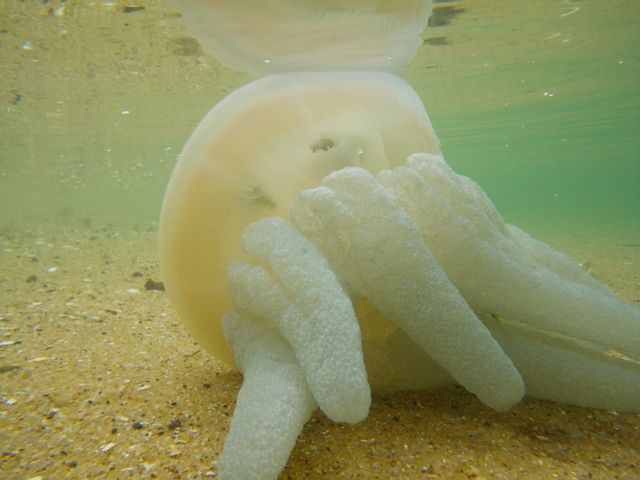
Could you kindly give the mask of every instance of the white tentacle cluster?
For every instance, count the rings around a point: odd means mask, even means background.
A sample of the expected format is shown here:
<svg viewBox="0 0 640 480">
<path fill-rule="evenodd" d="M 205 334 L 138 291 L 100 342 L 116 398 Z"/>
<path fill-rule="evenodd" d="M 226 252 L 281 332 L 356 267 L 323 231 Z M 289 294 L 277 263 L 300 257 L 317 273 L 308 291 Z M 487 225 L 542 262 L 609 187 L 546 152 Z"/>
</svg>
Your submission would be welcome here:
<svg viewBox="0 0 640 480">
<path fill-rule="evenodd" d="M 638 310 L 621 302 L 566 257 L 502 221 L 492 204 L 474 182 L 453 172 L 439 155 L 417 154 L 410 157 L 405 166 L 383 171 L 376 177 L 362 168 L 350 167 L 329 174 L 319 187 L 302 191 L 290 207 L 290 224 L 281 217 L 266 218 L 248 226 L 242 238 L 242 247 L 257 263 L 233 262 L 229 270 L 230 294 L 234 310 L 225 317 L 225 332 L 245 378 L 219 469 L 230 478 L 238 478 L 233 465 L 257 465 L 287 458 L 296 437 L 316 404 L 334 421 L 356 422 L 366 417 L 371 399 L 354 305 L 362 297 L 399 328 L 454 379 L 495 410 L 507 410 L 527 392 L 545 398 L 616 409 L 637 410 L 640 400 L 640 372 L 629 363 L 607 355 L 605 345 L 615 345 L 628 356 L 640 357 L 640 316 Z M 269 362 L 270 389 L 277 384 L 284 394 L 276 399 L 254 398 L 250 408 L 239 401 L 258 389 L 267 381 L 255 372 L 265 366 L 263 349 L 247 347 L 259 337 L 269 336 L 272 347 L 284 360 Z M 263 436 L 271 438 L 275 422 L 282 441 L 269 440 L 269 453 L 254 451 L 259 458 L 247 459 L 246 443 Z M 599 337 L 591 333 L 604 314 L 617 328 Z M 260 409 L 261 422 L 253 421 L 256 405 L 275 405 L 279 408 Z M 403 357 L 403 350 L 393 351 L 393 357 Z M 586 312 L 580 304 L 601 313 Z"/>
</svg>

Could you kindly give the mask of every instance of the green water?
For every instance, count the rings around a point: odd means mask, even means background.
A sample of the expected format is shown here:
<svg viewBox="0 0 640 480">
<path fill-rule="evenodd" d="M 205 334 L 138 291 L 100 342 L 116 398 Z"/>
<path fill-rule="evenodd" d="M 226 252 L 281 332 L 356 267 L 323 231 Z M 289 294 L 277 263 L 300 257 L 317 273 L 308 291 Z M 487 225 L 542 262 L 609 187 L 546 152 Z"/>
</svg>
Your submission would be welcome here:
<svg viewBox="0 0 640 480">
<path fill-rule="evenodd" d="M 422 51 L 418 62 L 438 67 L 410 74 L 430 111 L 448 161 L 453 167 L 477 180 L 489 194 L 507 220 L 534 229 L 541 227 L 602 232 L 613 230 L 637 236 L 640 223 L 640 21 L 640 2 L 565 2 L 535 1 L 531 2 L 460 2 L 458 8 L 467 8 L 442 29 L 450 45 Z M 426 32 L 427 37 L 440 35 L 437 28 Z"/>
<path fill-rule="evenodd" d="M 506 220 L 534 231 L 565 231 L 616 232 L 629 243 L 640 238 L 640 2 L 634 0 L 576 2 L 464 0 L 438 4 L 438 24 L 424 31 L 425 42 L 413 63 L 401 73 L 422 97 L 440 137 L 445 156 L 454 169 L 473 178 L 487 191 Z M 250 80 L 247 76 L 227 70 L 199 49 L 197 43 L 184 35 L 175 15 L 160 1 L 136 2 L 146 9 L 125 13 L 124 2 L 53 1 L 48 2 L 5 0 L 0 5 L 0 226 L 6 230 L 45 224 L 67 225 L 112 223 L 123 227 L 155 228 L 163 192 L 179 150 L 202 116 L 226 93 Z"/>
</svg>

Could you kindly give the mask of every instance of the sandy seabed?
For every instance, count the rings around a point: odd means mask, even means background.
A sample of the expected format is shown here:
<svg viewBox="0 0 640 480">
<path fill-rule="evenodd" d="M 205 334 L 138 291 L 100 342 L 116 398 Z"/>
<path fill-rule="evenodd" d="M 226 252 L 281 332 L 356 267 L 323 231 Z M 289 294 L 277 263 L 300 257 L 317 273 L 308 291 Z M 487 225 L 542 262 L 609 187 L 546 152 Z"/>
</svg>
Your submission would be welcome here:
<svg viewBox="0 0 640 480">
<path fill-rule="evenodd" d="M 174 313 L 164 292 L 144 288 L 147 280 L 160 280 L 155 227 L 146 227 L 125 233 L 111 226 L 96 226 L 87 221 L 81 227 L 35 231 L 3 230 L 0 234 L 0 479 L 104 479 L 153 478 L 165 479 L 216 478 L 216 464 L 230 421 L 242 377 L 206 354 L 189 336 Z M 640 478 L 640 414 L 623 414 L 528 399 L 506 413 L 495 413 L 458 386 L 437 391 L 375 396 L 368 419 L 357 425 L 337 425 L 318 411 L 305 427 L 281 479 L 421 479 L 436 478 L 459 479 Z M 596 242 L 573 235 L 555 242 L 628 301 L 640 304 L 640 245 L 605 239 Z"/>
</svg>

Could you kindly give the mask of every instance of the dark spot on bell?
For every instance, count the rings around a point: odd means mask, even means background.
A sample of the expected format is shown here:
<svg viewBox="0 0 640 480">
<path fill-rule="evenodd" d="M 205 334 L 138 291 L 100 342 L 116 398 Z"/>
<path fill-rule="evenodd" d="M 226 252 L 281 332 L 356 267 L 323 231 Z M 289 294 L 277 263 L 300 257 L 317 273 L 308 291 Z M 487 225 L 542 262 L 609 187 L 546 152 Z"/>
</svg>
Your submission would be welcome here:
<svg viewBox="0 0 640 480">
<path fill-rule="evenodd" d="M 319 150 L 327 151 L 335 147 L 335 143 L 332 139 L 328 138 L 322 138 L 309 145 L 310 149 L 314 153 Z"/>
<path fill-rule="evenodd" d="M 249 189 L 248 194 L 250 200 L 264 207 L 271 209 L 276 209 L 276 205 L 274 201 L 270 198 L 265 193 L 260 186 L 254 186 Z"/>
</svg>

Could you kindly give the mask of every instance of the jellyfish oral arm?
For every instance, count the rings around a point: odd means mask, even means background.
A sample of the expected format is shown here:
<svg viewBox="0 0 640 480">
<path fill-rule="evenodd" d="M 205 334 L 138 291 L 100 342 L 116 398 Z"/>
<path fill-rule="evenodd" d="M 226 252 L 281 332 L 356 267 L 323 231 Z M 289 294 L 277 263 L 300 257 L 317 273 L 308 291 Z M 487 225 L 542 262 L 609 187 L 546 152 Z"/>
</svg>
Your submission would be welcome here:
<svg viewBox="0 0 640 480">
<path fill-rule="evenodd" d="M 225 334 L 233 349 L 236 361 L 244 376 L 244 381 L 237 398 L 235 411 L 225 443 L 224 450 L 218 465 L 219 477 L 223 479 L 276 479 L 285 465 L 303 427 L 317 407 L 293 352 L 284 339 L 275 331 L 233 312 L 229 312 L 224 319 Z"/>
<path fill-rule="evenodd" d="M 268 265 L 269 273 L 260 265 L 252 266 L 243 262 L 232 262 L 229 271 L 230 295 L 234 308 L 245 316 L 263 320 L 276 327 L 292 347 L 309 386 L 322 410 L 334 421 L 354 423 L 367 418 L 370 402 L 370 392 L 363 358 L 359 327 L 351 302 L 325 258 L 311 242 L 282 219 L 277 217 L 264 219 L 249 226 L 242 237 L 242 245 L 245 250 Z"/>
</svg>

